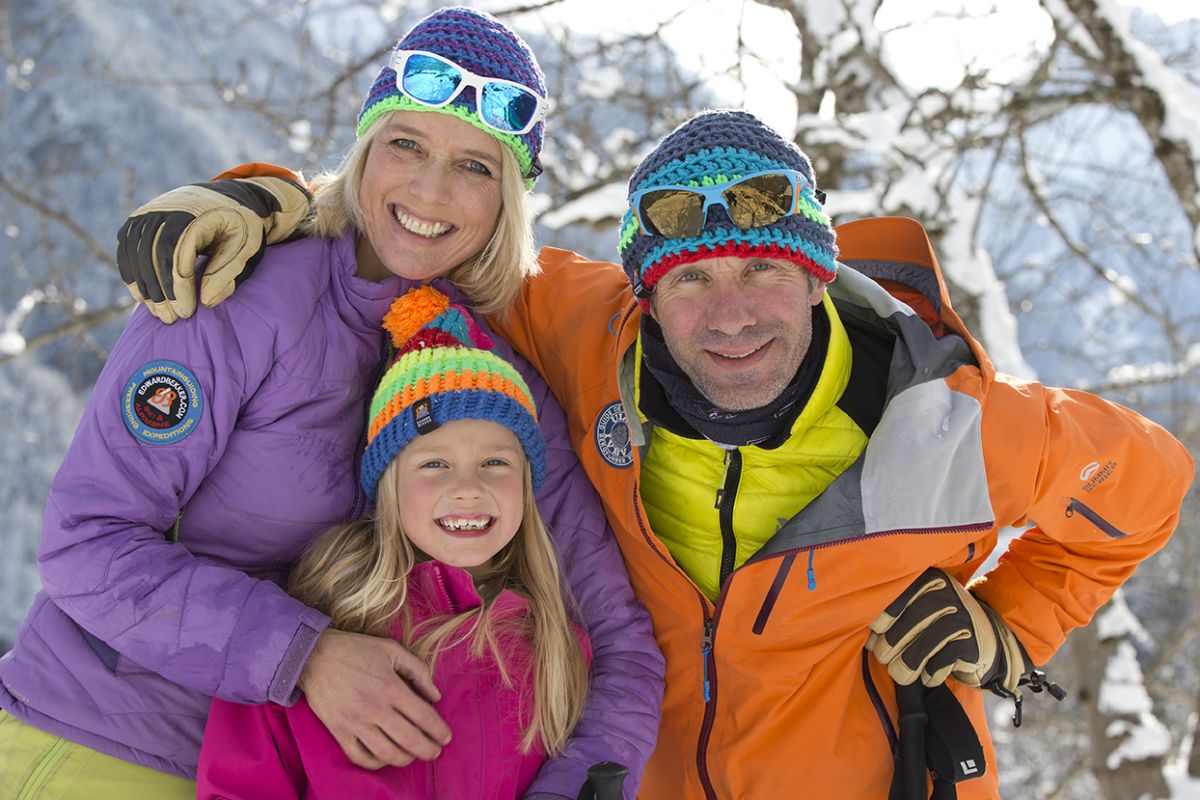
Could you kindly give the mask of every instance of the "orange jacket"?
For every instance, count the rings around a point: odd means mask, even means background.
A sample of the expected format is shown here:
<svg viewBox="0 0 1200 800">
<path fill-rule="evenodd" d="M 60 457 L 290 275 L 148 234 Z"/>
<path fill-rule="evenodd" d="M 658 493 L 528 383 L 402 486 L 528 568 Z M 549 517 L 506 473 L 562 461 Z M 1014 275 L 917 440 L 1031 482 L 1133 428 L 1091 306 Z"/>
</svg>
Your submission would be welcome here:
<svg viewBox="0 0 1200 800">
<path fill-rule="evenodd" d="M 1192 472 L 1190 456 L 1168 433 L 1132 412 L 1088 394 L 1000 376 L 953 311 L 926 233 L 911 219 L 885 218 L 846 223 L 837 229 L 844 269 L 829 290 L 846 328 L 896 351 L 879 413 L 863 415 L 871 437 L 862 457 L 732 574 L 714 605 L 679 568 L 648 524 L 639 491 L 640 447 L 647 439 L 632 407 L 633 348 L 639 329 L 639 309 L 620 268 L 547 247 L 540 256 L 544 274 L 527 282 L 515 309 L 493 326 L 544 375 L 568 415 L 570 434 L 583 464 L 600 492 L 638 595 L 648 608 L 667 663 L 667 687 L 657 746 L 641 785 L 644 798 L 772 798 L 792 796 L 883 799 L 888 796 L 896 715 L 892 683 L 864 649 L 870 621 L 928 566 L 938 566 L 966 582 L 994 548 L 1000 528 L 1029 525 L 975 591 L 1004 617 L 1036 664 L 1046 663 L 1072 628 L 1086 623 L 1143 559 L 1162 547 L 1174 527 Z M 984 743 L 987 773 L 957 786 L 961 800 L 998 797 L 995 764 L 980 691 L 952 683 Z M 852 379 L 843 399 L 855 404 L 881 381 Z"/>
</svg>

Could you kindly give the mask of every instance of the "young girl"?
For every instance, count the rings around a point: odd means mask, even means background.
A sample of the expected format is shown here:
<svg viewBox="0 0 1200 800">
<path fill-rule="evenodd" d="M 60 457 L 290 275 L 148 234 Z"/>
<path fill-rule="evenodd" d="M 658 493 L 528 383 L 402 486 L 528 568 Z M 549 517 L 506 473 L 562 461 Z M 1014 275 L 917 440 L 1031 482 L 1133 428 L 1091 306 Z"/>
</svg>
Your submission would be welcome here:
<svg viewBox="0 0 1200 800">
<path fill-rule="evenodd" d="M 580 716 L 587 690 L 589 648 L 584 635 L 570 621 L 563 601 L 557 557 L 533 497 L 545 475 L 546 453 L 529 390 L 515 369 L 490 350 L 491 343 L 466 312 L 429 286 L 398 298 L 384 321 L 398 353 L 372 398 L 367 444 L 360 468 L 361 487 L 376 503 L 375 516 L 328 530 L 308 549 L 291 576 L 290 593 L 328 614 L 337 628 L 352 632 L 392 636 L 430 663 L 441 697 L 435 706 L 455 734 L 436 760 L 371 771 L 354 766 L 303 699 L 291 707 L 214 701 L 200 751 L 199 798 L 514 798 L 522 796 L 545 757 L 560 750 Z"/>
</svg>

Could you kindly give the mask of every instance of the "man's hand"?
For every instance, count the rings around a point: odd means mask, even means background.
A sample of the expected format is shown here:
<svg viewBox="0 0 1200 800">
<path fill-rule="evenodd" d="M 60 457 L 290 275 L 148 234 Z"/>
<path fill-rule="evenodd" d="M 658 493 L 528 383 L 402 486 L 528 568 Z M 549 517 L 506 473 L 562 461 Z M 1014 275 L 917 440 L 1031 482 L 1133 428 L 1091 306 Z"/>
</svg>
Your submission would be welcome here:
<svg viewBox="0 0 1200 800">
<path fill-rule="evenodd" d="M 872 624 L 867 646 L 881 663 L 886 664 L 891 678 L 901 685 L 909 685 L 919 678 L 928 687 L 938 686 L 951 675 L 966 685 L 1015 692 L 1020 678 L 1026 669 L 1026 658 L 1017 639 L 1001 618 L 948 574 L 931 567 L 899 595 Z"/>
<path fill-rule="evenodd" d="M 442 748 L 450 739 L 450 729 L 430 704 L 441 698 L 427 665 L 393 640 L 327 629 L 321 635 L 301 675 L 298 683 L 314 713 L 327 727 L 352 762 L 367 769 L 377 769 L 387 765 L 404 766 L 416 759 L 429 761 L 439 757 Z"/>
<path fill-rule="evenodd" d="M 248 277 L 261 259 L 265 246 L 283 240 L 292 235 L 309 212 L 311 197 L 301 184 L 283 178 L 266 176 L 241 179 L 227 179 L 177 188 L 161 195 L 135 211 L 118 232 L 117 258 L 120 274 L 131 294 L 167 325 L 182 317 L 190 317 L 196 309 L 196 258 L 201 252 L 208 255 L 200 285 L 200 302 L 210 308 L 230 295 L 237 284 Z"/>
</svg>

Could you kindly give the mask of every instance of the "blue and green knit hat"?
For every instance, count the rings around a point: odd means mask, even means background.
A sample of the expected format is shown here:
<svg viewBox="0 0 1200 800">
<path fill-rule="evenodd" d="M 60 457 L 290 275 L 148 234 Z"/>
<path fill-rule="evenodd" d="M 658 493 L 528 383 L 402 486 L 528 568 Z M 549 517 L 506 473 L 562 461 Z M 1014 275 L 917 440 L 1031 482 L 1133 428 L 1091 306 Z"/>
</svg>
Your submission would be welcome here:
<svg viewBox="0 0 1200 800">
<path fill-rule="evenodd" d="M 438 10 L 417 23 L 397 44 L 393 51 L 420 50 L 441 56 L 478 75 L 512 81 L 532 89 L 543 97 L 547 96 L 545 79 L 532 51 L 518 35 L 490 14 L 469 8 L 453 7 Z M 540 156 L 543 140 L 544 122 L 538 122 L 527 134 L 519 135 L 501 133 L 483 124 L 477 115 L 475 90 L 467 88 L 446 107 L 432 108 L 409 99 L 398 90 L 396 71 L 385 64 L 372 84 L 358 117 L 356 136 L 360 137 L 381 114 L 396 110 L 436 112 L 451 114 L 475 126 L 494 137 L 514 153 L 529 190 L 541 171 Z"/>
<path fill-rule="evenodd" d="M 648 187 L 668 185 L 705 186 L 727 182 L 757 172 L 779 169 L 796 171 L 806 177 L 810 184 L 802 190 L 797 212 L 765 225 L 744 230 L 731 223 L 723 208 L 711 207 L 701 232 L 695 237 L 671 238 L 643 232 L 631 207 L 623 217 L 618 248 L 625 273 L 644 305 L 661 277 L 678 265 L 721 256 L 781 258 L 792 261 L 825 282 L 833 280 L 838 270 L 836 236 L 814 192 L 816 183 L 810 160 L 798 147 L 751 114 L 740 111 L 719 110 L 701 113 L 674 130 L 644 159 L 629 181 L 629 195 Z"/>
<path fill-rule="evenodd" d="M 447 296 L 427 285 L 408 292 L 396 300 L 382 322 L 398 352 L 385 373 L 371 400 L 366 448 L 361 462 L 360 483 L 368 497 L 375 500 L 378 483 L 390 462 L 414 439 L 452 420 L 472 419 L 500 423 L 514 432 L 529 460 L 534 490 L 540 487 L 546 476 L 546 445 L 538 424 L 532 393 L 519 372 L 491 349 L 492 343 L 463 306 L 451 304 Z"/>
</svg>

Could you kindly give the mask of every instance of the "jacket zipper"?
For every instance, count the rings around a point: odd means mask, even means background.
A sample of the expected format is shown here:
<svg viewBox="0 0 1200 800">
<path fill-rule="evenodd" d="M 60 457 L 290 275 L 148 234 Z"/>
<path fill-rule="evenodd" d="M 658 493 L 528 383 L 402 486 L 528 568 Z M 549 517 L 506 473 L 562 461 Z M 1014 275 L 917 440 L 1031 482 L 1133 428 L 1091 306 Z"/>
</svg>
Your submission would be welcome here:
<svg viewBox="0 0 1200 800">
<path fill-rule="evenodd" d="M 48 778 L 57 768 L 60 761 L 65 757 L 70 742 L 60 737 L 56 737 L 55 741 L 36 765 L 14 800 L 32 800 L 40 795 L 40 791 Z"/>
<path fill-rule="evenodd" d="M 715 713 L 715 703 L 717 696 L 717 679 L 713 646 L 716 624 L 720 608 L 720 597 L 718 601 L 716 614 L 710 616 L 705 595 L 692 584 L 701 609 L 704 631 L 700 648 L 703 661 L 703 674 L 701 690 L 705 705 L 705 713 L 698 742 L 697 765 L 701 784 L 707 800 L 718 800 L 708 773 L 705 754 Z M 635 478 L 633 486 L 634 515 L 644 539 L 650 550 L 691 584 L 691 579 L 676 565 L 672 564 L 654 543 L 650 535 L 647 523 L 643 519 L 639 505 L 639 482 Z"/>
<path fill-rule="evenodd" d="M 1067 517 L 1071 517 L 1077 512 L 1108 536 L 1115 539 L 1125 538 L 1126 534 L 1114 526 L 1085 504 L 1075 498 L 1071 498 L 1064 513 Z"/>
<path fill-rule="evenodd" d="M 722 487 L 716 492 L 716 506 L 719 511 L 719 526 L 722 538 L 722 555 L 719 570 L 718 593 L 734 569 L 736 558 L 737 542 L 733 528 L 733 514 L 742 468 L 742 456 L 739 449 L 725 450 L 725 467 Z"/>
<path fill-rule="evenodd" d="M 358 445 L 355 452 L 355 456 L 353 476 L 355 492 L 350 514 L 345 521 L 353 521 L 361 518 L 365 510 L 367 499 L 360 483 L 361 462 L 365 451 L 371 419 L 370 414 L 371 401 L 376 387 L 384 374 L 392 357 L 394 349 L 390 336 L 385 334 L 381 348 L 381 358 L 376 367 L 369 386 L 369 393 L 366 399 Z"/>
</svg>

